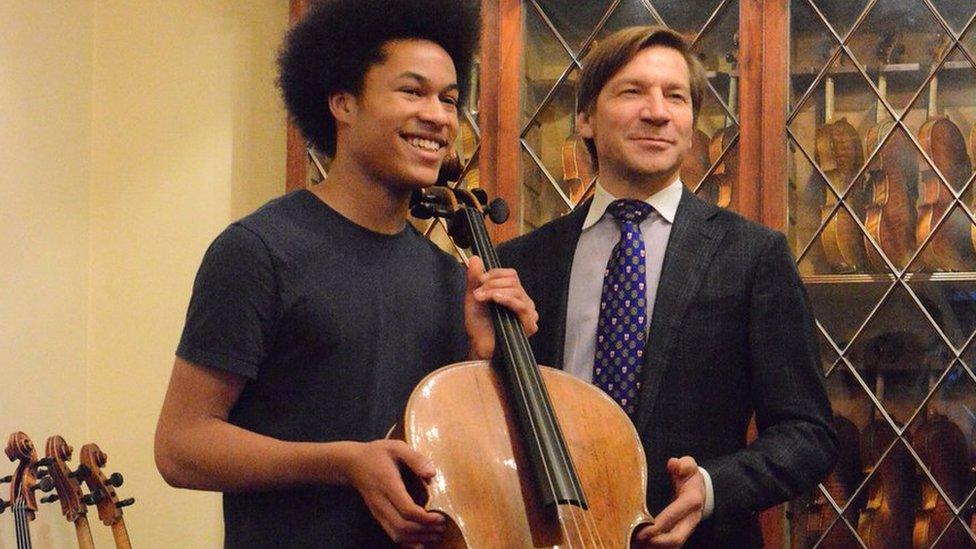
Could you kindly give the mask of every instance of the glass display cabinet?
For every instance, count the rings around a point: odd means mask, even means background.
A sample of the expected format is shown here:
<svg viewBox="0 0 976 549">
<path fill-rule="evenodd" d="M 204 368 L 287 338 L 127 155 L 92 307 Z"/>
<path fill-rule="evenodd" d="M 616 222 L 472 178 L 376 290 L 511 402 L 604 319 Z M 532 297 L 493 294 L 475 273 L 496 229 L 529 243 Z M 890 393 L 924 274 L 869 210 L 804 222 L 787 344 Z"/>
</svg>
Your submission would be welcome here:
<svg viewBox="0 0 976 549">
<path fill-rule="evenodd" d="M 969 0 L 790 1 L 787 142 L 787 231 L 817 317 L 823 364 L 841 443 L 840 463 L 817 491 L 791 506 L 791 540 L 795 546 L 852 547 L 972 547 L 973 456 L 976 449 L 976 390 L 972 338 L 976 325 L 976 261 L 973 216 L 973 148 L 976 143 L 976 37 L 973 21 L 976 4 Z"/>
</svg>

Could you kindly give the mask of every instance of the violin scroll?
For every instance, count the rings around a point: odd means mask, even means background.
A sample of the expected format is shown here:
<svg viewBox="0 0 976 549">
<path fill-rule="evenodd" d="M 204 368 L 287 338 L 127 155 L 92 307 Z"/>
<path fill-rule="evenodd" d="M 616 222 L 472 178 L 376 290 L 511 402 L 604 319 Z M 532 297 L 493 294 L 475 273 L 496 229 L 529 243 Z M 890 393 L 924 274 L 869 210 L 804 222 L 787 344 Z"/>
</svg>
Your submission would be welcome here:
<svg viewBox="0 0 976 549">
<path fill-rule="evenodd" d="M 134 498 L 119 500 L 115 488 L 123 485 L 123 477 L 118 473 L 113 473 L 110 477 L 106 477 L 101 468 L 107 463 L 107 456 L 95 443 L 83 445 L 80 452 L 80 461 L 83 467 L 79 467 L 79 475 L 92 493 L 82 498 L 82 502 L 96 505 L 100 519 L 106 525 L 111 526 L 122 520 L 122 508 L 134 504 Z"/>
<path fill-rule="evenodd" d="M 78 480 L 84 472 L 85 466 L 81 464 L 75 472 L 69 468 L 66 462 L 70 460 L 73 450 L 61 436 L 55 435 L 47 439 L 45 457 L 39 460 L 39 464 L 44 465 L 54 482 L 56 493 L 41 500 L 42 503 L 57 501 L 61 504 L 62 512 L 69 522 L 75 522 L 78 518 L 86 515 L 87 511 L 81 487 Z"/>
<path fill-rule="evenodd" d="M 11 496 L 8 505 L 21 505 L 28 520 L 33 520 L 37 509 L 36 491 L 48 492 L 53 489 L 54 483 L 47 470 L 38 469 L 40 465 L 34 444 L 26 434 L 18 431 L 11 434 L 4 452 L 10 460 L 19 462 L 15 473 L 11 478 Z"/>
</svg>

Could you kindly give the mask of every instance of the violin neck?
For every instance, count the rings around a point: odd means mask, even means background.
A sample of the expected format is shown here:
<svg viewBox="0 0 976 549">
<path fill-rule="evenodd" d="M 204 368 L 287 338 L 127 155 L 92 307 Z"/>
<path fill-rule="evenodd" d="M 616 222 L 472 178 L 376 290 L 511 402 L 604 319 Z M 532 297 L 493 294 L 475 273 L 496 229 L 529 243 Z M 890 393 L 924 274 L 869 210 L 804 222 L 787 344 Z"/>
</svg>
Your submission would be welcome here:
<svg viewBox="0 0 976 549">
<path fill-rule="evenodd" d="M 117 549 L 131 549 L 131 545 L 126 527 L 123 519 L 120 517 L 117 521 L 112 524 L 112 532 Z"/>
<path fill-rule="evenodd" d="M 588 505 L 546 389 L 537 363 L 523 328 L 515 314 L 505 307 L 490 304 L 496 336 L 496 347 L 500 352 L 505 375 L 505 385 L 510 406 L 515 412 L 521 437 L 528 452 L 538 493 L 543 503 L 548 506 L 571 504 L 587 510 Z M 482 258 L 487 270 L 502 266 L 492 245 L 481 213 L 473 208 L 465 208 L 464 212 L 471 232 L 472 247 L 476 255 Z"/>
<path fill-rule="evenodd" d="M 31 549 L 32 547 L 29 529 L 29 515 L 31 512 L 20 499 L 13 509 L 15 528 L 17 549 Z"/>
<path fill-rule="evenodd" d="M 876 123 L 881 124 L 885 117 L 886 111 L 882 99 L 887 97 L 887 78 L 885 74 L 881 73 L 878 79 L 878 86 L 879 96 L 876 114 Z"/>
<path fill-rule="evenodd" d="M 94 549 L 94 544 L 87 516 L 81 515 L 74 522 L 79 549 Z"/>
</svg>

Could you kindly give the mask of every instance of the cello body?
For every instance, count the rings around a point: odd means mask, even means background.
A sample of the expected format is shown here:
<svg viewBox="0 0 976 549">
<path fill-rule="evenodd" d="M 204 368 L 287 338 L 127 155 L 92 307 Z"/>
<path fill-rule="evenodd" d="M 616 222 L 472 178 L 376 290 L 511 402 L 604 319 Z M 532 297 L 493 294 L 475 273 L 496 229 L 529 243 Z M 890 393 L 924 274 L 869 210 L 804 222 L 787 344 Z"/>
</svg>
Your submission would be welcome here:
<svg viewBox="0 0 976 549">
<path fill-rule="evenodd" d="M 429 510 L 445 514 L 449 526 L 439 547 L 491 548 L 500 547 L 627 547 L 636 528 L 653 521 L 646 508 L 647 469 L 645 455 L 633 424 L 623 409 L 600 389 L 571 375 L 538 365 L 518 318 L 507 307 L 489 304 L 498 350 L 494 361 L 471 361 L 443 367 L 424 378 L 409 397 L 398 436 L 435 465 L 435 475 L 424 483 L 413 482 L 412 495 Z M 411 210 L 418 218 L 447 217 L 449 233 L 459 247 L 472 248 L 490 270 L 501 266 L 484 223 L 485 214 L 495 222 L 503 222 L 497 199 L 487 206 L 487 193 L 435 186 L 413 192 Z"/>
<path fill-rule="evenodd" d="M 517 422 L 511 408 L 507 405 L 501 376 L 487 361 L 474 361 L 447 366 L 429 375 L 415 389 L 408 402 L 403 424 L 403 437 L 410 446 L 433 460 L 437 475 L 427 483 L 425 508 L 448 516 L 450 527 L 440 548 L 548 547 L 563 546 L 590 547 L 627 547 L 634 529 L 651 520 L 645 505 L 647 473 L 642 447 L 632 423 L 616 404 L 598 388 L 561 371 L 542 367 L 542 375 L 589 503 L 587 511 L 571 505 L 559 505 L 561 514 L 576 516 L 562 522 L 579 525 L 579 529 L 561 527 L 555 511 L 542 505 L 528 477 L 530 466 L 519 442 Z"/>
</svg>

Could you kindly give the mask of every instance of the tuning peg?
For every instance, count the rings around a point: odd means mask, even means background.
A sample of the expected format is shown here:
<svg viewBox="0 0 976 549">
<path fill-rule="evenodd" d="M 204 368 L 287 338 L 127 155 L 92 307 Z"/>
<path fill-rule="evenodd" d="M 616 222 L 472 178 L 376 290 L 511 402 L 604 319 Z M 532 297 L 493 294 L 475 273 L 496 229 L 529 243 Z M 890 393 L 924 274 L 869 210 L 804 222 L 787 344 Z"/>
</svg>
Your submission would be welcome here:
<svg viewBox="0 0 976 549">
<path fill-rule="evenodd" d="M 484 207 L 488 202 L 488 193 L 484 189 L 480 188 L 473 188 L 469 190 L 478 200 Z"/>
<path fill-rule="evenodd" d="M 120 487 L 124 481 L 123 477 L 119 472 L 115 472 L 106 480 L 106 484 L 116 487 Z"/>
<path fill-rule="evenodd" d="M 46 476 L 40 479 L 38 483 L 31 487 L 32 490 L 40 490 L 44 492 L 48 492 L 54 488 L 54 481 L 50 476 Z"/>
<path fill-rule="evenodd" d="M 4 513 L 3 512 L 6 508 L 10 506 L 9 502 L 5 501 L 2 499 L 0 499 L 0 513 Z"/>
<path fill-rule="evenodd" d="M 12 482 L 12 475 L 8 475 L 1 478 L 0 479 L 0 484 Z"/>
<path fill-rule="evenodd" d="M 38 466 L 46 467 L 50 467 L 53 463 L 53 459 L 49 457 L 45 457 L 38 460 L 37 463 Z"/>
<path fill-rule="evenodd" d="M 92 493 L 85 495 L 81 498 L 82 503 L 86 505 L 95 505 L 100 502 L 104 498 L 100 492 L 92 492 Z"/>
<path fill-rule="evenodd" d="M 69 472 L 68 476 L 71 478 L 75 478 L 84 477 L 88 476 L 90 472 L 90 468 L 84 464 L 79 464 L 78 468 L 75 471 Z"/>
<path fill-rule="evenodd" d="M 135 499 L 133 498 L 128 498 L 124 500 L 122 500 L 117 502 L 116 505 L 117 508 L 121 508 L 133 505 L 135 503 Z"/>
<path fill-rule="evenodd" d="M 510 212 L 508 205 L 502 198 L 495 198 L 487 207 L 489 219 L 496 224 L 500 224 L 505 222 L 509 218 Z"/>
<path fill-rule="evenodd" d="M 55 502 L 59 500 L 59 496 L 56 494 L 52 494 L 52 495 L 41 498 L 40 501 L 42 503 L 51 503 Z"/>
</svg>

